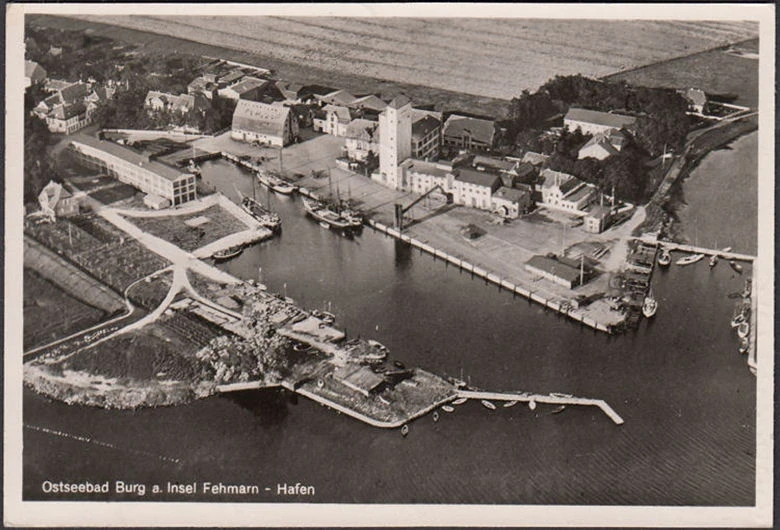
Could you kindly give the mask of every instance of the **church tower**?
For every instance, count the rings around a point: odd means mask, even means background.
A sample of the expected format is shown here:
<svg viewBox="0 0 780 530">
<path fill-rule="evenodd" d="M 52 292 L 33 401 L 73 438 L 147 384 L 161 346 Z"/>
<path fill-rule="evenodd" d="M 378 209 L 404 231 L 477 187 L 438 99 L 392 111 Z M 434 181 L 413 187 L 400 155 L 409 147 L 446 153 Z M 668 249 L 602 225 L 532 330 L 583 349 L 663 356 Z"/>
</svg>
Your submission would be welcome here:
<svg viewBox="0 0 780 530">
<path fill-rule="evenodd" d="M 399 164 L 411 156 L 411 144 L 412 122 L 411 101 L 403 95 L 399 95 L 392 100 L 379 116 L 379 167 L 380 173 L 379 182 L 393 189 L 403 189 L 405 184 L 400 178 Z"/>
</svg>

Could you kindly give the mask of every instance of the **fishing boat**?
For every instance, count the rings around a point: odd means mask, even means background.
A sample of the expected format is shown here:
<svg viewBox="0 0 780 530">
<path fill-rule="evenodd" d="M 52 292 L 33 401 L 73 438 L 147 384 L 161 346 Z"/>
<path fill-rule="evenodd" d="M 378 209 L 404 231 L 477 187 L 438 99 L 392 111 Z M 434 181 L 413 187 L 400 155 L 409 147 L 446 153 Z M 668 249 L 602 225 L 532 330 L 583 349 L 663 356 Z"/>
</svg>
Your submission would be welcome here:
<svg viewBox="0 0 780 530">
<path fill-rule="evenodd" d="M 515 400 L 512 401 L 509 401 L 505 403 L 504 403 L 503 407 L 505 408 L 509 408 L 514 406 L 519 402 Z"/>
<path fill-rule="evenodd" d="M 276 213 L 264 207 L 260 202 L 253 198 L 247 196 L 242 199 L 241 205 L 242 209 L 255 219 L 263 226 L 272 230 L 278 230 L 281 226 L 281 219 Z"/>
<path fill-rule="evenodd" d="M 749 346 L 749 341 L 747 337 L 744 338 L 740 340 L 739 353 L 741 354 L 745 354 L 748 352 Z"/>
<path fill-rule="evenodd" d="M 343 230 L 348 230 L 353 227 L 350 222 L 323 204 L 319 202 L 303 198 L 302 200 L 306 213 L 319 222 L 321 226 L 327 225 L 328 228 L 333 228 Z"/>
<path fill-rule="evenodd" d="M 408 435 L 409 431 L 409 426 L 406 424 L 404 424 L 401 429 L 401 432 L 402 436 L 406 437 Z"/>
<path fill-rule="evenodd" d="M 449 405 L 444 405 L 440 408 L 446 412 L 450 413 L 454 412 L 455 408 Z"/>
<path fill-rule="evenodd" d="M 439 416 L 438 412 L 434 411 L 432 415 L 433 420 L 434 422 L 438 422 L 439 418 Z"/>
<path fill-rule="evenodd" d="M 212 254 L 212 259 L 218 262 L 226 261 L 235 257 L 241 254 L 243 250 L 243 245 L 238 245 L 217 251 Z"/>
<path fill-rule="evenodd" d="M 296 191 L 296 187 L 283 179 L 273 175 L 267 175 L 262 179 L 258 173 L 258 180 L 274 192 L 284 195 L 292 195 Z"/>
<path fill-rule="evenodd" d="M 487 400 L 481 400 L 482 405 L 487 408 L 491 410 L 496 410 L 496 405 L 491 402 Z"/>
<path fill-rule="evenodd" d="M 718 256 L 715 254 L 711 256 L 709 260 L 709 267 L 712 268 L 718 263 Z"/>
<path fill-rule="evenodd" d="M 669 266 L 672 260 L 671 255 L 668 249 L 663 248 L 657 260 L 658 264 L 661 266 Z"/>
<path fill-rule="evenodd" d="M 682 266 L 692 264 L 701 260 L 706 256 L 703 254 L 694 254 L 678 259 L 675 263 Z"/>
<path fill-rule="evenodd" d="M 733 270 L 742 275 L 743 269 L 742 265 L 738 263 L 734 260 L 730 260 L 729 263 Z"/>
<path fill-rule="evenodd" d="M 460 405 L 464 404 L 467 400 L 464 396 L 453 401 L 453 405 Z"/>
<path fill-rule="evenodd" d="M 737 333 L 740 338 L 747 338 L 750 332 L 750 324 L 747 322 L 742 322 L 737 328 Z"/>
<path fill-rule="evenodd" d="M 654 316 L 658 308 L 658 304 L 656 300 L 653 296 L 651 290 L 645 298 L 642 307 L 642 313 L 646 318 L 650 318 Z"/>
</svg>

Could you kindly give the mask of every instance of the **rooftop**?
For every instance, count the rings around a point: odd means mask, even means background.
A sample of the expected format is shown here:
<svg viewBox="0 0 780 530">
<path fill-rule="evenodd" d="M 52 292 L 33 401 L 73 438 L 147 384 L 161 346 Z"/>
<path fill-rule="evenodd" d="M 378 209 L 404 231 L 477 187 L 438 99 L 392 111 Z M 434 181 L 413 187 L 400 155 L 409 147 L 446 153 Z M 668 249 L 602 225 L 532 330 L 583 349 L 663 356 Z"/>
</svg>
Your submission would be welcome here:
<svg viewBox="0 0 780 530">
<path fill-rule="evenodd" d="M 458 168 L 456 179 L 460 181 L 486 187 L 493 188 L 501 184 L 501 179 L 497 175 L 465 168 Z"/>
<path fill-rule="evenodd" d="M 510 171 L 515 168 L 516 163 L 508 160 L 480 155 L 476 155 L 471 163 L 475 168 L 480 166 L 493 168 L 505 171 Z"/>
<path fill-rule="evenodd" d="M 131 163 L 142 167 L 170 181 L 174 181 L 188 174 L 180 171 L 172 167 L 153 160 L 149 161 L 148 157 L 130 148 L 122 146 L 111 141 L 105 140 L 100 140 L 93 136 L 85 134 L 81 134 L 73 137 L 71 143 L 78 144 L 82 144 L 97 149 Z"/>
<path fill-rule="evenodd" d="M 327 113 L 334 112 L 338 118 L 339 122 L 347 124 L 351 122 L 351 114 L 348 108 L 344 106 L 339 105 L 327 104 L 322 110 Z"/>
<path fill-rule="evenodd" d="M 346 137 L 374 142 L 379 142 L 379 132 L 378 123 L 370 120 L 357 118 L 349 123 L 346 129 Z"/>
<path fill-rule="evenodd" d="M 388 104 L 382 100 L 378 97 L 372 94 L 370 94 L 365 96 L 359 97 L 355 99 L 351 102 L 349 104 L 350 107 L 355 108 L 370 109 L 378 112 L 384 110 Z"/>
<path fill-rule="evenodd" d="M 582 183 L 582 185 L 578 187 L 571 190 L 569 194 L 565 196 L 566 200 L 574 202 L 578 201 L 586 197 L 594 192 L 594 188 L 589 185 Z"/>
<path fill-rule="evenodd" d="M 399 109 L 407 105 L 412 104 L 409 98 L 402 94 L 392 99 L 388 105 L 391 108 L 395 109 Z"/>
<path fill-rule="evenodd" d="M 524 154 L 522 158 L 522 162 L 530 163 L 535 166 L 543 164 L 550 156 L 539 153 L 529 151 Z"/>
<path fill-rule="evenodd" d="M 239 99 L 233 115 L 232 128 L 236 129 L 280 136 L 283 134 L 286 121 L 290 112 L 290 108 L 277 104 L 269 104 L 241 99 Z"/>
<path fill-rule="evenodd" d="M 493 194 L 494 197 L 503 199 L 512 202 L 519 202 L 521 199 L 529 194 L 529 191 L 523 189 L 511 188 L 503 186 L 496 190 Z"/>
<path fill-rule="evenodd" d="M 568 281 L 574 284 L 578 283 L 580 275 L 580 271 L 578 267 L 572 265 L 559 258 L 553 258 L 541 255 L 536 255 L 526 262 L 527 265 L 546 272 Z"/>
<path fill-rule="evenodd" d="M 458 137 L 468 135 L 473 139 L 477 141 L 488 145 L 492 144 L 495 131 L 495 123 L 494 121 L 464 116 L 456 114 L 452 114 L 447 119 L 443 128 L 443 133 L 445 136 Z"/>
<path fill-rule="evenodd" d="M 412 124 L 412 138 L 423 138 L 440 126 L 440 121 L 431 115 L 427 115 Z"/>
<path fill-rule="evenodd" d="M 240 95 L 245 93 L 256 88 L 264 86 L 267 82 L 267 81 L 252 77 L 246 77 L 231 87 L 229 88 Z"/>
<path fill-rule="evenodd" d="M 580 108 L 570 108 L 564 119 L 604 126 L 620 129 L 635 124 L 636 118 L 629 116 L 605 112 L 591 110 Z"/>
<path fill-rule="evenodd" d="M 548 168 L 541 172 L 541 177 L 545 179 L 541 187 L 546 188 L 559 187 L 564 194 L 573 189 L 580 181 L 572 175 L 565 173 L 552 170 Z"/>
<path fill-rule="evenodd" d="M 440 164 L 414 159 L 408 159 L 404 163 L 410 172 L 430 175 L 436 177 L 444 177 L 453 171 L 451 169 L 444 167 Z"/>
</svg>

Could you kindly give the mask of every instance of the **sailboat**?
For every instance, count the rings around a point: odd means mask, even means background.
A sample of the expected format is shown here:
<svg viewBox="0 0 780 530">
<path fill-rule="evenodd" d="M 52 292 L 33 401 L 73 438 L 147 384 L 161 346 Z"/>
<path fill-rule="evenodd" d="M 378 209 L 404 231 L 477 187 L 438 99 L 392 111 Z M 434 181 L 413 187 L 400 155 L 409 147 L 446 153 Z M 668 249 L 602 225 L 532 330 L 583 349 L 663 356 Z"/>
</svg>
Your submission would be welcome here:
<svg viewBox="0 0 780 530">
<path fill-rule="evenodd" d="M 260 225 L 273 231 L 278 231 L 281 227 L 281 219 L 278 214 L 263 206 L 256 198 L 255 186 L 253 181 L 253 197 L 242 196 L 241 192 L 236 188 L 236 190 L 241 198 L 241 208 L 261 224 Z"/>
</svg>

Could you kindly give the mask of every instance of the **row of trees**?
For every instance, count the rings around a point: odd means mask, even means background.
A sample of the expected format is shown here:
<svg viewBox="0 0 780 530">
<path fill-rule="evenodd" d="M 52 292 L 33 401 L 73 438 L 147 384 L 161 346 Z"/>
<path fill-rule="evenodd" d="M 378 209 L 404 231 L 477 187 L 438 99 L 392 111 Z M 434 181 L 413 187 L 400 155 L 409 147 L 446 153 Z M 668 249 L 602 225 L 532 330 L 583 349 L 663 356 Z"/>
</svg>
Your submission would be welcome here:
<svg viewBox="0 0 780 530">
<path fill-rule="evenodd" d="M 517 142 L 528 141 L 528 130 L 544 128 L 551 118 L 565 113 L 571 105 L 602 111 L 619 111 L 638 116 L 634 131 L 637 145 L 651 156 L 658 156 L 665 148 L 678 149 L 682 147 L 690 127 L 690 121 L 686 113 L 688 104 L 685 98 L 672 89 L 641 87 L 634 87 L 624 82 L 606 82 L 578 75 L 555 76 L 533 93 L 526 91 L 510 102 L 506 125 L 511 135 Z"/>
<path fill-rule="evenodd" d="M 43 94 L 42 87 L 34 85 L 25 91 L 24 108 L 24 149 L 23 162 L 24 184 L 24 199 L 25 203 L 36 201 L 39 193 L 49 181 L 55 178 L 54 165 L 49 154 L 49 146 L 52 141 L 52 136 L 45 122 L 32 113 L 37 101 Z"/>
</svg>

